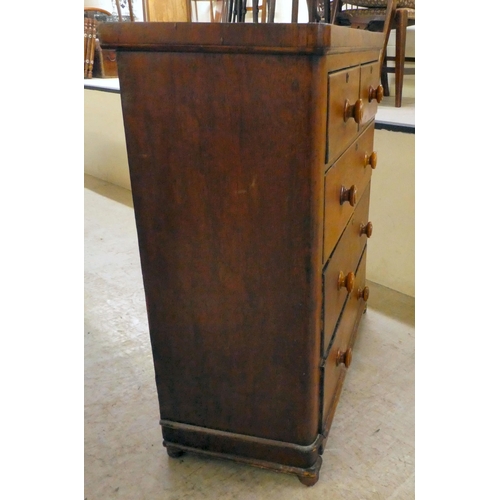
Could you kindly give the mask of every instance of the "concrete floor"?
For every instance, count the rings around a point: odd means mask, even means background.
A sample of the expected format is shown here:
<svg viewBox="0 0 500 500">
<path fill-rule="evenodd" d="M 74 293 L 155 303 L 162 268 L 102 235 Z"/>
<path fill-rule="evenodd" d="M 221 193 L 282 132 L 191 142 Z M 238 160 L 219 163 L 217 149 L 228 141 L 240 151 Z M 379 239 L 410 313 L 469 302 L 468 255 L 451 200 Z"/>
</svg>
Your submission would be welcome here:
<svg viewBox="0 0 500 500">
<path fill-rule="evenodd" d="M 181 499 L 254 499 L 403 500 L 415 498 L 414 354 L 415 350 L 414 319 L 414 299 L 370 282 L 369 307 L 361 323 L 353 355 L 324 455 L 319 482 L 308 489 L 295 477 L 222 460 L 210 459 L 187 454 L 179 459 L 170 459 L 162 445 L 158 408 L 134 218 L 130 191 L 86 175 L 85 185 L 85 500 L 128 499 L 132 500 Z"/>
</svg>

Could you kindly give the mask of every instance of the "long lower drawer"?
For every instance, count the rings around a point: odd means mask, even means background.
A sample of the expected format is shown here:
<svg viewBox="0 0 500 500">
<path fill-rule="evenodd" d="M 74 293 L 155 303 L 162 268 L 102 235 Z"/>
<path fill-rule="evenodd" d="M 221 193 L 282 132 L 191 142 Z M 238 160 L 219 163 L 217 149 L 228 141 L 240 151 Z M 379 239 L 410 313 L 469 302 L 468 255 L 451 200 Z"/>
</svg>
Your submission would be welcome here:
<svg viewBox="0 0 500 500">
<path fill-rule="evenodd" d="M 322 366 L 323 406 L 323 432 L 329 428 L 341 390 L 343 379 L 352 359 L 352 348 L 358 324 L 361 316 L 365 309 L 369 294 L 366 285 L 366 247 L 356 273 L 354 288 L 345 306 L 335 333 L 335 336 L 327 357 L 324 361 Z"/>
</svg>

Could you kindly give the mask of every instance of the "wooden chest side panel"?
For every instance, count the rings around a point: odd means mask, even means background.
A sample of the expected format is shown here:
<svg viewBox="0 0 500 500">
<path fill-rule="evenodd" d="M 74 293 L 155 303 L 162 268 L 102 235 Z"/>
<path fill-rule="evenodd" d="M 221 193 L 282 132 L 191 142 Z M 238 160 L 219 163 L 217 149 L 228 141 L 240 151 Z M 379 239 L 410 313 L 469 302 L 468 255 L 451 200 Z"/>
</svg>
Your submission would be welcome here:
<svg viewBox="0 0 500 500">
<path fill-rule="evenodd" d="M 359 128 L 358 124 L 352 118 L 344 121 L 344 111 L 345 103 L 348 102 L 352 105 L 358 100 L 359 95 L 360 67 L 355 67 L 332 73 L 328 77 L 328 127 L 327 150 L 327 166 L 333 161 L 348 147 L 350 142 L 355 138 Z"/>
<path fill-rule="evenodd" d="M 312 180 L 311 123 L 313 86 L 311 65 L 306 57 L 290 57 L 214 54 L 145 53 L 119 53 L 119 67 L 128 154 L 159 399 L 161 418 L 220 430 L 309 445 L 317 436 L 319 415 L 318 403 L 320 330 L 311 331 L 320 313 L 320 273 L 314 266 L 320 239 L 319 222 L 311 217 L 319 183 Z"/>
</svg>

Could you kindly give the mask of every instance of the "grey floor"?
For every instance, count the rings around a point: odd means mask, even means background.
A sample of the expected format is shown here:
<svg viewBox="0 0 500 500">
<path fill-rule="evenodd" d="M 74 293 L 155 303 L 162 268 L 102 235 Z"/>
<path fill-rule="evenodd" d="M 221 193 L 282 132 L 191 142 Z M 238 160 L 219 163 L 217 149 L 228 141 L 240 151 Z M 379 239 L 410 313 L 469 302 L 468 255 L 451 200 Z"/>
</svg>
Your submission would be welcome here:
<svg viewBox="0 0 500 500">
<path fill-rule="evenodd" d="M 296 477 L 221 460 L 210 459 L 188 454 L 179 459 L 169 459 L 162 445 L 157 402 L 131 196 L 129 191 L 86 176 L 85 183 L 85 500 L 128 499 L 132 500 L 181 499 L 337 499 L 384 499 L 415 499 L 414 386 L 414 299 L 371 282 L 369 307 L 361 323 L 350 367 L 324 454 L 319 483 L 307 489 Z"/>
</svg>

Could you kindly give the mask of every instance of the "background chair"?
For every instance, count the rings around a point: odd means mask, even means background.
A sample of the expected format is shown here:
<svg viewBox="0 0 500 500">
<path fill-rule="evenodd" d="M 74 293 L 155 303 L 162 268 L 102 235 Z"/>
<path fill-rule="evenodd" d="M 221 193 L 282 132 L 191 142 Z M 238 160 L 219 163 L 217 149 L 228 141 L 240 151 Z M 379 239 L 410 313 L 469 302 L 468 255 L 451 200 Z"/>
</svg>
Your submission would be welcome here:
<svg viewBox="0 0 500 500">
<path fill-rule="evenodd" d="M 264 22 L 273 23 L 275 14 L 276 0 L 224 0 L 225 8 L 223 11 L 226 15 L 227 22 L 245 22 L 247 12 L 252 12 L 252 23 Z M 259 19 L 259 12 L 261 13 L 260 22 Z"/>
<path fill-rule="evenodd" d="M 209 8 L 210 22 L 220 22 L 221 14 L 218 8 L 218 3 L 214 0 L 209 0 Z M 190 4 L 191 8 L 191 22 L 199 22 L 199 18 L 198 3 L 203 0 L 188 0 L 188 4 Z M 203 3 L 207 3 L 204 0 Z"/>
<path fill-rule="evenodd" d="M 84 0 L 84 79 L 99 78 L 116 78 L 118 75 L 116 61 L 116 52 L 112 49 L 101 49 L 97 31 L 98 25 L 103 22 L 107 22 L 112 20 L 112 13 L 104 7 L 109 7 L 110 2 L 103 0 Z M 120 21 L 122 18 L 120 12 L 119 14 Z M 133 14 L 131 11 L 131 19 L 133 19 Z"/>
<path fill-rule="evenodd" d="M 93 1 L 87 0 L 84 3 L 84 79 L 92 78 L 96 53 L 97 37 L 97 29 L 98 21 L 97 16 L 102 15 L 111 16 L 111 13 L 107 10 L 103 8 L 103 2 L 97 0 Z"/>
<path fill-rule="evenodd" d="M 346 2 L 339 0 L 334 0 L 331 4 L 330 22 L 340 25 L 348 26 L 355 28 L 386 33 L 385 41 L 381 63 L 381 82 L 384 88 L 384 96 L 390 96 L 387 73 L 395 73 L 395 107 L 401 107 L 403 82 L 404 74 L 415 74 L 414 68 L 405 67 L 405 62 L 415 62 L 415 57 L 407 58 L 405 55 L 407 26 L 415 25 L 415 0 L 394 0 L 393 5 L 389 5 L 391 0 L 350 0 Z M 396 29 L 396 52 L 395 57 L 387 56 L 387 44 L 391 29 Z M 393 10 L 389 17 L 390 21 L 389 27 L 384 25 L 388 11 Z M 394 67 L 389 67 L 387 61 L 394 61 Z"/>
</svg>

